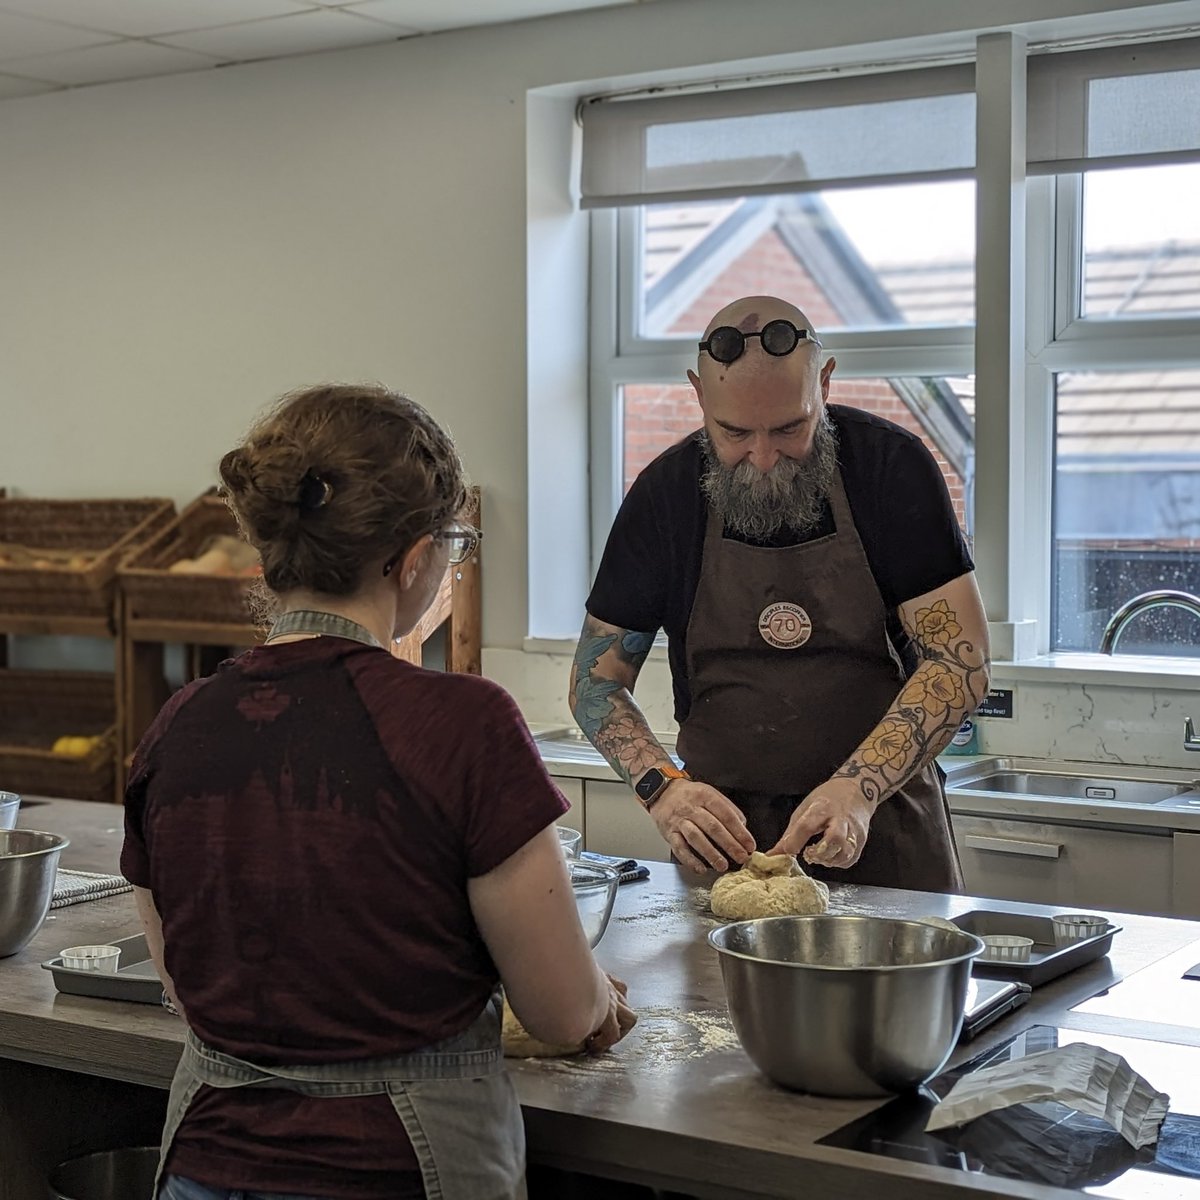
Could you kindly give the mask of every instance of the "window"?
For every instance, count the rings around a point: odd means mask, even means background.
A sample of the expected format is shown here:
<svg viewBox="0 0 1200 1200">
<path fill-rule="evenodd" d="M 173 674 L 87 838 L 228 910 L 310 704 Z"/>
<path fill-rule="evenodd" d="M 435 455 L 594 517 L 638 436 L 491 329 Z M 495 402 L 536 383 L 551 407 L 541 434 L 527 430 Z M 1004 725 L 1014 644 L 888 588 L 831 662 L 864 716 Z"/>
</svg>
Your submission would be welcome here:
<svg viewBox="0 0 1200 1200">
<path fill-rule="evenodd" d="M 646 338 L 698 337 L 714 312 L 737 297 L 760 292 L 794 297 L 824 337 L 832 330 L 916 326 L 968 325 L 974 320 L 974 188 L 970 180 L 755 197 L 693 204 L 652 205 L 640 208 L 639 333 Z"/>
<path fill-rule="evenodd" d="M 830 399 L 867 408 L 919 434 L 934 453 L 969 538 L 989 533 L 1008 565 L 1011 623 L 1037 622 L 1039 649 L 1095 652 L 1112 612 L 1138 592 L 1168 586 L 1200 595 L 1200 204 L 1200 128 L 1194 98 L 1200 83 L 1200 39 L 1037 54 L 1028 59 L 1028 258 L 1012 276 L 1025 282 L 1027 363 L 1012 444 L 975 445 L 976 249 L 1001 244 L 991 230 L 975 228 L 974 70 L 958 66 L 585 105 L 583 193 L 593 212 L 593 552 L 598 557 L 619 500 L 648 461 L 701 423 L 685 371 L 695 363 L 695 341 L 714 312 L 738 295 L 779 293 L 806 311 L 837 363 Z M 1195 654 L 1200 646 L 1200 623 L 1179 610 L 1140 619 L 1121 640 L 1121 654 Z M 980 463 L 1009 480 L 1010 511 L 975 511 L 974 489 Z"/>
<path fill-rule="evenodd" d="M 970 538 L 973 532 L 972 516 L 975 450 L 973 437 L 974 377 L 912 377 L 839 379 L 835 373 L 830 390 L 830 402 L 864 409 L 891 421 L 921 437 L 939 465 L 960 525 Z"/>
<path fill-rule="evenodd" d="M 1092 172 L 1083 181 L 1083 211 L 1081 305 L 1084 318 L 1107 318 L 1200 315 L 1200 166 L 1189 164 Z"/>
<path fill-rule="evenodd" d="M 1200 369 L 1166 371 L 1068 372 L 1057 375 L 1054 493 L 1053 577 L 1055 649 L 1096 652 L 1110 615 L 1132 598 L 1155 589 L 1174 589 L 1200 596 Z M 1119 641 L 1121 653 L 1200 656 L 1200 619 L 1179 608 L 1157 609 L 1134 619 Z M 1200 276 L 1192 285 L 1200 292 Z"/>
</svg>

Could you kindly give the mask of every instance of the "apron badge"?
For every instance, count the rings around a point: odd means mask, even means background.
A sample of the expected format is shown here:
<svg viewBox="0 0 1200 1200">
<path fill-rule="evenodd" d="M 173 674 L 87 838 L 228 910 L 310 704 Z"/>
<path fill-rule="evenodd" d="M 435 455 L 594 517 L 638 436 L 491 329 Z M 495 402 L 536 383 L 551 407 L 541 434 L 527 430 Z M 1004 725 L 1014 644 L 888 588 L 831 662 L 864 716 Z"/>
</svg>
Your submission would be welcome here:
<svg viewBox="0 0 1200 1200">
<path fill-rule="evenodd" d="M 768 644 L 778 649 L 798 649 L 809 640 L 812 630 L 812 622 L 805 610 L 796 604 L 785 602 L 778 602 L 765 607 L 758 620 L 758 628 L 761 635 Z"/>
</svg>

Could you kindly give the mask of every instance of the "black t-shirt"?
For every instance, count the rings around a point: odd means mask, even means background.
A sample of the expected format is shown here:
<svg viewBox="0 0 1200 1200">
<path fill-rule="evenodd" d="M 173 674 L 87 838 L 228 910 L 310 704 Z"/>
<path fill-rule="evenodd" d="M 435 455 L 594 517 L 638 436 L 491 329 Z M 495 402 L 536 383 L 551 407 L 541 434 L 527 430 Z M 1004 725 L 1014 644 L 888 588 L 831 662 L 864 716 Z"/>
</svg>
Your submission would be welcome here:
<svg viewBox="0 0 1200 1200">
<path fill-rule="evenodd" d="M 854 521 L 887 613 L 889 636 L 911 670 L 914 658 L 896 612 L 898 605 L 932 591 L 973 570 L 973 564 L 939 466 L 919 437 L 867 411 L 831 404 L 827 408 L 838 435 L 838 461 Z M 691 704 L 686 667 L 686 631 L 699 580 L 708 507 L 700 485 L 705 460 L 697 434 L 692 434 L 660 455 L 635 480 L 614 521 L 586 608 L 594 618 L 617 627 L 646 632 L 667 631 L 677 721 L 683 721 Z M 835 531 L 828 504 L 822 523 L 808 538 L 824 537 Z M 804 539 L 786 535 L 769 544 L 790 545 Z"/>
</svg>

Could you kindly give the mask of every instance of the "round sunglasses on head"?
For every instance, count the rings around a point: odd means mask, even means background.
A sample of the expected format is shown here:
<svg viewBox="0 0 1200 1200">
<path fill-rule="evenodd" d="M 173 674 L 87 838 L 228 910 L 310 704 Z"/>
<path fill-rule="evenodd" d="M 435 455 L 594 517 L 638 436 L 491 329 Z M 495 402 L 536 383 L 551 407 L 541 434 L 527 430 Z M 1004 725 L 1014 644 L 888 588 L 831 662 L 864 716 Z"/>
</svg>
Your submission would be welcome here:
<svg viewBox="0 0 1200 1200">
<path fill-rule="evenodd" d="M 775 357 L 782 357 L 791 353 L 802 340 L 808 341 L 819 348 L 822 344 L 809 330 L 796 327 L 790 320 L 780 318 L 768 322 L 760 331 L 744 332 L 732 326 L 721 326 L 713 330 L 707 339 L 698 343 L 699 350 L 707 353 L 716 361 L 726 364 L 736 361 L 745 351 L 748 338 L 758 337 L 764 352 Z"/>
</svg>

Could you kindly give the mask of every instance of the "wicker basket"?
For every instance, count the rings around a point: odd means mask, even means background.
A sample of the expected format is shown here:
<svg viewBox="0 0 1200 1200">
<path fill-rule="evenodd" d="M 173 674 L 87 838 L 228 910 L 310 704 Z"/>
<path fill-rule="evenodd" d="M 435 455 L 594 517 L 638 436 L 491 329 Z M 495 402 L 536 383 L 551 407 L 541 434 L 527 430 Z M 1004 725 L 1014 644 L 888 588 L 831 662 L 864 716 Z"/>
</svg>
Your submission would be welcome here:
<svg viewBox="0 0 1200 1200">
<path fill-rule="evenodd" d="M 138 622 L 245 627 L 247 643 L 257 640 L 257 631 L 246 599 L 255 581 L 236 577 L 171 573 L 167 568 L 181 559 L 195 557 L 207 540 L 216 535 L 238 536 L 237 524 L 223 500 L 212 491 L 197 498 L 153 537 L 125 556 L 119 568 L 119 580 L 125 603 L 125 620 L 133 631 Z"/>
<path fill-rule="evenodd" d="M 0 791 L 109 802 L 113 801 L 116 733 L 116 707 L 114 677 L 108 673 L 13 670 L 0 670 Z M 60 736 L 98 736 L 104 740 L 86 757 L 72 757 L 54 753 L 52 747 Z"/>
<path fill-rule="evenodd" d="M 111 619 L 116 568 L 123 555 L 170 521 L 175 508 L 167 499 L 127 499 L 71 500 L 15 498 L 0 500 L 0 541 L 38 549 L 76 551 L 87 556 L 87 565 L 76 569 L 65 565 L 40 567 L 0 564 L 0 628 L 5 615 L 45 618 L 63 617 Z"/>
</svg>

